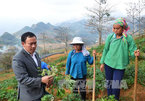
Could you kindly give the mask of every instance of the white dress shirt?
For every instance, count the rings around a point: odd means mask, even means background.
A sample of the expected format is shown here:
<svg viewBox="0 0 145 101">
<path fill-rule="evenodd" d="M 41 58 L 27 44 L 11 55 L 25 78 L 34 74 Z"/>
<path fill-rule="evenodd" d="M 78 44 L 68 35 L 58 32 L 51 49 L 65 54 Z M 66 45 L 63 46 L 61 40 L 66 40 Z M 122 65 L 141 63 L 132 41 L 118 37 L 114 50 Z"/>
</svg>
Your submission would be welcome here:
<svg viewBox="0 0 145 101">
<path fill-rule="evenodd" d="M 31 56 L 35 63 L 38 68 L 38 62 L 35 55 L 36 55 L 36 52 L 32 53 L 34 54 L 32 55 L 24 48 L 25 51 Z"/>
</svg>

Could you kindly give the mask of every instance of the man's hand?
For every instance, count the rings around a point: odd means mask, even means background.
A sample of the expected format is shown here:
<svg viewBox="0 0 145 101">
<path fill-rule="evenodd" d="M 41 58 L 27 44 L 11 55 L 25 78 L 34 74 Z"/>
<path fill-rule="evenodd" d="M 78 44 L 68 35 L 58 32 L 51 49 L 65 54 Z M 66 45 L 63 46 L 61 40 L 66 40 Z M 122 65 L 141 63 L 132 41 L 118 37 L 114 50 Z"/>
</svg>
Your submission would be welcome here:
<svg viewBox="0 0 145 101">
<path fill-rule="evenodd" d="M 41 78 L 41 82 L 47 84 L 45 85 L 50 86 L 52 84 L 53 80 L 53 76 L 44 76 Z"/>
<path fill-rule="evenodd" d="M 136 56 L 140 56 L 140 52 L 139 49 L 135 51 L 134 52 L 135 57 Z"/>
<path fill-rule="evenodd" d="M 53 77 L 49 78 L 49 81 L 46 85 L 47 88 L 51 86 L 53 83 Z"/>
<path fill-rule="evenodd" d="M 104 64 L 101 64 L 100 69 L 102 73 L 104 70 Z"/>
</svg>

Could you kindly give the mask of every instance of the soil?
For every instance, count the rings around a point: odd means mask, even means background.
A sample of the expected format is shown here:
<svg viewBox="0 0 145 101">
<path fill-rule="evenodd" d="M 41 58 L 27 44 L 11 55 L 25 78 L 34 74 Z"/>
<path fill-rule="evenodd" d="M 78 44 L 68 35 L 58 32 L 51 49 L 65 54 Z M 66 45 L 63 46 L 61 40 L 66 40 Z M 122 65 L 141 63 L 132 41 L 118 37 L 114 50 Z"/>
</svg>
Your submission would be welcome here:
<svg viewBox="0 0 145 101">
<path fill-rule="evenodd" d="M 15 76 L 15 74 L 14 74 L 12 69 L 10 69 L 10 70 L 6 72 L 4 71 L 0 72 L 0 81 L 2 81 L 10 78 Z"/>
<path fill-rule="evenodd" d="M 58 59 L 59 57 L 64 56 L 66 55 L 64 54 L 56 54 L 58 55 L 53 55 L 48 57 L 42 60 L 49 63 L 50 62 L 52 62 Z"/>
<path fill-rule="evenodd" d="M 122 97 L 122 100 L 120 101 L 133 101 L 134 95 L 134 85 L 129 89 L 125 90 L 121 90 L 120 97 Z M 137 88 L 136 99 L 138 101 L 145 101 L 145 87 L 141 86 L 143 85 L 137 84 Z"/>
</svg>

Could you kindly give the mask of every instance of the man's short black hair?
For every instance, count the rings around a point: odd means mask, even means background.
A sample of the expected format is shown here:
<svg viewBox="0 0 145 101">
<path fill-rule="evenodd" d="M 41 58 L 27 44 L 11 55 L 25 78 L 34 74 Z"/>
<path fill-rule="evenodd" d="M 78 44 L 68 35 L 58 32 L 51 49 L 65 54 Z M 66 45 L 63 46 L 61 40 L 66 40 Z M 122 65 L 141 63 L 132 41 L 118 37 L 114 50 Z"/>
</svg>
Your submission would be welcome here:
<svg viewBox="0 0 145 101">
<path fill-rule="evenodd" d="M 24 32 L 26 33 L 22 34 L 21 38 L 21 42 L 25 42 L 27 38 L 28 37 L 36 37 L 37 38 L 35 34 L 31 32 Z"/>
</svg>

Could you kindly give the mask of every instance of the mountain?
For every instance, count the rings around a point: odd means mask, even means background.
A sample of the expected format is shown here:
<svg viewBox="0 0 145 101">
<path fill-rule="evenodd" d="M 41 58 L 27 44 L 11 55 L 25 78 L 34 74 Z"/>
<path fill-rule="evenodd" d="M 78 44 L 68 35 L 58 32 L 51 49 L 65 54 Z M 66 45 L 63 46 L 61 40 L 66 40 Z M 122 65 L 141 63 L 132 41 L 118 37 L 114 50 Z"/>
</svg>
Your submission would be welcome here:
<svg viewBox="0 0 145 101">
<path fill-rule="evenodd" d="M 42 22 L 38 22 L 40 23 L 34 24 L 30 27 L 28 26 L 26 26 L 20 30 L 14 33 L 14 34 L 17 38 L 21 38 L 19 37 L 24 33 L 30 31 L 28 32 L 32 32 L 36 34 L 36 35 L 40 35 L 40 33 L 46 33 L 48 36 L 53 37 L 53 34 L 55 34 L 54 31 L 55 26 L 54 26 L 49 23 L 46 24 Z"/>
<path fill-rule="evenodd" d="M 33 24 L 33 25 L 29 27 L 30 26 L 26 26 L 20 30 L 14 33 L 14 34 L 17 38 L 21 38 L 19 37 L 24 33 L 29 31 L 35 33 L 37 35 L 38 39 L 43 41 L 44 33 L 47 41 L 48 42 L 52 43 L 57 43 L 59 42 L 55 39 L 56 33 L 56 29 L 59 27 L 66 27 L 68 28 L 71 35 L 72 36 L 70 40 L 74 39 L 72 38 L 76 36 L 82 37 L 86 44 L 92 44 L 96 43 L 97 38 L 98 40 L 98 35 L 97 33 L 93 34 L 91 33 L 91 29 L 88 29 L 90 28 L 86 26 L 87 21 L 86 19 L 83 19 L 79 20 L 68 21 L 55 25 L 49 24 L 51 23 L 46 23 L 46 24 L 42 22 L 36 23 L 38 24 Z"/>
<path fill-rule="evenodd" d="M 0 37 L 0 44 L 7 45 L 14 45 L 18 43 L 18 39 L 13 35 L 7 32 L 6 32 L 1 36 Z"/>
<path fill-rule="evenodd" d="M 95 43 L 97 39 L 97 35 L 99 34 L 95 33 L 97 34 L 92 34 L 90 29 L 88 29 L 90 28 L 86 26 L 87 20 L 86 19 L 82 19 L 82 20 L 71 22 L 73 21 L 65 22 L 62 23 L 58 25 L 60 26 L 65 26 L 63 27 L 67 26 L 71 31 L 71 35 L 74 37 L 77 36 L 82 37 L 86 44 L 94 44 Z"/>
</svg>

